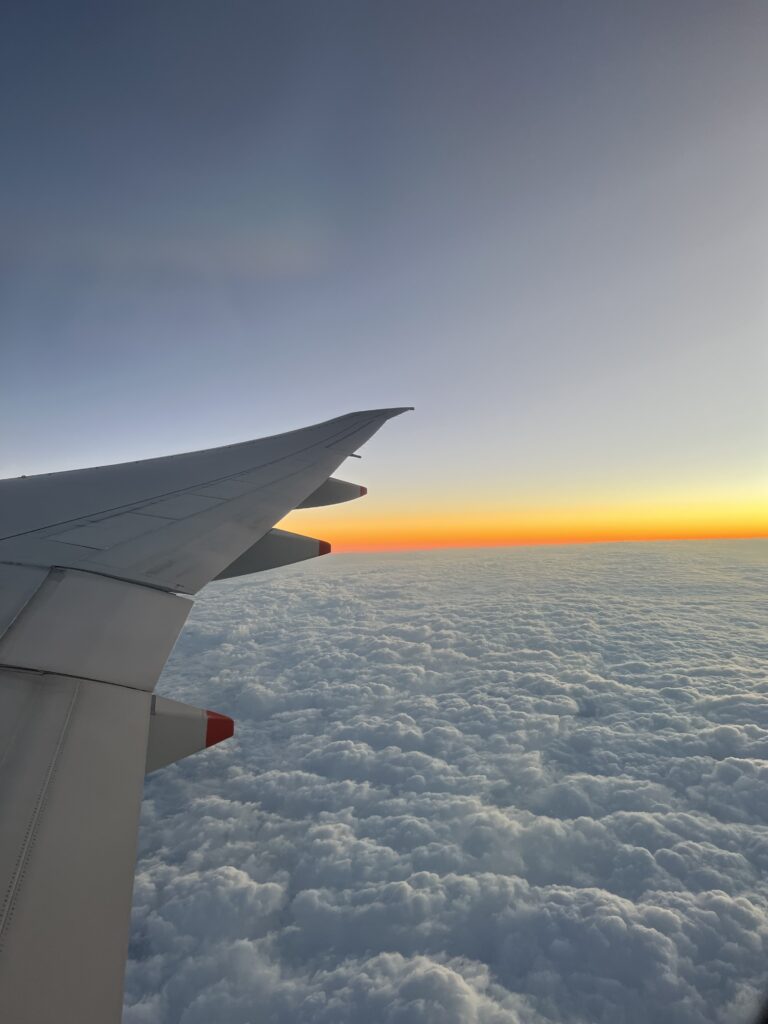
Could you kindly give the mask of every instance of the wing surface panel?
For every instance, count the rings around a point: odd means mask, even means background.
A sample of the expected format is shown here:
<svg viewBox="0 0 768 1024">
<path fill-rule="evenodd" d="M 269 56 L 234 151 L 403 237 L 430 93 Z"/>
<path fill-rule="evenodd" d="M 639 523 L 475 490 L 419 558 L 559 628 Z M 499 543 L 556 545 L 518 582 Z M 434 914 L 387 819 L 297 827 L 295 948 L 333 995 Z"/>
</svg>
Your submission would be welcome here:
<svg viewBox="0 0 768 1024">
<path fill-rule="evenodd" d="M 116 465 L 33 476 L 0 481 L 0 540 L 100 513 L 107 513 L 204 485 L 235 477 L 303 453 L 312 461 L 325 450 L 350 454 L 370 437 L 385 420 L 406 410 L 402 408 L 352 413 L 309 427 L 262 439 L 211 449 Z"/>
<path fill-rule="evenodd" d="M 0 482 L 0 562 L 78 568 L 190 594 L 195 593 L 326 481 L 341 462 L 371 437 L 386 420 L 406 410 L 392 409 L 349 414 L 312 427 L 245 444 L 116 466 Z"/>
<path fill-rule="evenodd" d="M 0 671 L 0 816 L 4 827 L 0 850 L 0 890 L 4 896 L 0 916 L 0 988 L 3 1020 L 20 1024 L 76 1024 L 120 1021 L 138 822 L 146 755 L 150 694 L 138 690 L 52 675 Z"/>
</svg>

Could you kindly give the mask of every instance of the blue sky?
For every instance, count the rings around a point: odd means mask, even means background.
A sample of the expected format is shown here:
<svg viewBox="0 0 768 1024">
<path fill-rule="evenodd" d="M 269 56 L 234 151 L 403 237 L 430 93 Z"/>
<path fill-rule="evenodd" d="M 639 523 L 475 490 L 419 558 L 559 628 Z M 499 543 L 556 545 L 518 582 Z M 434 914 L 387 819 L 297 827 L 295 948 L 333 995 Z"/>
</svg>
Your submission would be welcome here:
<svg viewBox="0 0 768 1024">
<path fill-rule="evenodd" d="M 670 492 L 755 506 L 764 494 L 767 429 L 764 397 L 767 149 L 763 103 L 768 90 L 768 10 L 758 3 L 334 3 L 25 4 L 6 14 L 2 42 L 2 299 L 0 321 L 5 350 L 0 467 L 9 475 L 161 454 L 269 433 L 365 406 L 414 404 L 418 415 L 394 429 L 367 481 L 390 493 L 398 485 L 423 507 L 446 507 L 458 485 L 502 504 L 521 494 L 529 506 Z"/>
</svg>

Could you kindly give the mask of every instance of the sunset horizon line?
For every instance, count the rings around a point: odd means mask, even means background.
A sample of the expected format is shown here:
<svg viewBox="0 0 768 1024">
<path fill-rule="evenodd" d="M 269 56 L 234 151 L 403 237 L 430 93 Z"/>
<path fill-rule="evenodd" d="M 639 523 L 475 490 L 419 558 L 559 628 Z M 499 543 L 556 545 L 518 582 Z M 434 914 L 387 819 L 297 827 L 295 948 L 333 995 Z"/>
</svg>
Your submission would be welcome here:
<svg viewBox="0 0 768 1024">
<path fill-rule="evenodd" d="M 581 535 L 567 537 L 529 538 L 489 540 L 485 539 L 475 542 L 462 540 L 453 542 L 419 540 L 410 542 L 402 541 L 360 543 L 331 540 L 332 552 L 336 554 L 353 553 L 393 553 L 410 551 L 457 550 L 487 550 L 517 547 L 548 547 L 608 544 L 694 542 L 737 540 L 768 540 L 768 528 L 763 532 L 742 532 L 641 534 L 585 536 Z"/>
</svg>

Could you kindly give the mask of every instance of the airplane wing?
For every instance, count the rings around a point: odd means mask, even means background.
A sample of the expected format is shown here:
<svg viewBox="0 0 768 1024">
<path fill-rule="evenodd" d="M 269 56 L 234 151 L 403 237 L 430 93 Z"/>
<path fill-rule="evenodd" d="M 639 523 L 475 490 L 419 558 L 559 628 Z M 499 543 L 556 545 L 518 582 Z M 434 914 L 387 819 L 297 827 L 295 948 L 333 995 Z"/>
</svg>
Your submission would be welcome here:
<svg viewBox="0 0 768 1024">
<path fill-rule="evenodd" d="M 356 412 L 308 428 L 242 444 L 133 463 L 0 481 L 0 980 L 0 1016 L 11 1024 L 108 1024 L 120 1021 L 139 813 L 144 774 L 233 734 L 231 719 L 154 695 L 155 684 L 192 606 L 192 596 L 212 580 L 254 572 L 327 552 L 327 543 L 272 528 L 291 509 L 332 503 L 360 496 L 366 489 L 332 478 L 333 471 L 388 420 L 405 408 Z"/>
</svg>

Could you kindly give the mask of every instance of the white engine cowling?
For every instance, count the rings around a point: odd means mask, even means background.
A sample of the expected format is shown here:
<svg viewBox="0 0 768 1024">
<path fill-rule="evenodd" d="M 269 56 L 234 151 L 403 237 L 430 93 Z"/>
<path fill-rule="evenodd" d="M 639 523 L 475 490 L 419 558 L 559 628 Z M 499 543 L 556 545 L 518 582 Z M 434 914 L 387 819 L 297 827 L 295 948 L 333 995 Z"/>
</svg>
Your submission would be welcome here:
<svg viewBox="0 0 768 1024">
<path fill-rule="evenodd" d="M 234 721 L 227 716 L 155 695 L 152 700 L 145 772 L 151 772 L 231 737 L 234 732 Z"/>
</svg>

